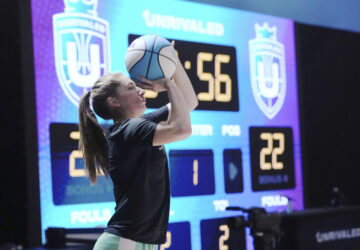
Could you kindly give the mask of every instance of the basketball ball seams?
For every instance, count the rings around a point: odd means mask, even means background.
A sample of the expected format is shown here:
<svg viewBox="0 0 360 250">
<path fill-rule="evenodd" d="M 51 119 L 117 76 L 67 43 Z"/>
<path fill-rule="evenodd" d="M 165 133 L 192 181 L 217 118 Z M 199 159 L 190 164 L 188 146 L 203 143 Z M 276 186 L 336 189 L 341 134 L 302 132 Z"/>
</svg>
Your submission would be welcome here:
<svg viewBox="0 0 360 250">
<path fill-rule="evenodd" d="M 151 52 L 154 54 L 158 54 L 169 59 L 170 60 L 174 63 L 176 64 L 176 61 L 172 58 L 163 54 L 162 54 L 158 52 L 153 52 L 151 50 L 137 49 L 133 49 L 128 51 L 129 53 L 137 51 L 142 51 L 146 52 L 144 54 L 147 52 L 151 53 Z M 167 47 L 171 47 L 170 46 L 166 46 L 164 47 L 160 49 L 162 49 Z M 141 60 L 143 58 L 142 56 Z"/>
<path fill-rule="evenodd" d="M 165 74 L 162 67 L 159 67 L 162 73 L 162 77 L 165 77 Z M 159 61 L 161 54 L 157 53 L 157 59 L 160 65 L 160 59 Z"/>
<path fill-rule="evenodd" d="M 146 74 L 145 78 L 148 78 L 148 75 L 151 62 L 153 57 L 154 51 L 153 52 L 156 42 L 156 41 L 159 37 L 159 35 L 156 35 L 152 45 L 152 48 L 150 54 L 151 52 L 149 63 L 148 61 L 147 71 L 146 69 Z"/>
<path fill-rule="evenodd" d="M 129 73 L 137 64 L 141 62 L 141 60 L 145 57 L 146 53 L 146 50 L 144 54 L 143 52 L 143 54 L 139 60 L 129 69 L 128 70 Z M 138 51 L 145 51 L 143 50 L 135 50 Z"/>
<path fill-rule="evenodd" d="M 141 41 L 135 41 L 134 45 L 130 45 L 126 53 L 125 63 L 127 68 L 127 70 L 130 74 L 131 79 L 139 81 L 139 77 L 140 75 L 150 80 L 156 80 L 165 77 L 170 77 L 174 74 L 178 61 L 173 47 L 168 40 L 159 35 L 145 35 L 147 36 L 140 37 Z"/>
<path fill-rule="evenodd" d="M 160 55 L 169 59 L 170 60 L 176 65 L 176 61 L 172 59 L 172 58 L 165 55 L 161 53 L 157 53 Z M 168 46 L 165 46 L 162 48 L 161 49 L 172 46 L 172 45 Z"/>
<path fill-rule="evenodd" d="M 157 53 L 158 55 L 158 60 L 160 64 L 160 56 L 161 56 L 168 59 L 174 64 L 174 65 L 176 69 L 176 63 L 170 58 L 169 57 L 159 53 Z M 163 75 L 163 77 L 165 77 L 165 73 L 162 66 L 161 68 L 160 66 L 161 71 Z"/>
<path fill-rule="evenodd" d="M 175 64 L 175 68 L 176 66 L 176 61 L 171 58 L 165 55 L 161 54 L 162 53 L 153 52 L 151 56 L 150 57 L 148 65 L 147 70 L 146 76 L 143 77 L 147 78 L 149 69 L 150 68 L 150 64 L 153 55 L 157 55 L 159 61 L 160 56 L 164 57 L 170 60 L 171 62 Z M 146 53 L 150 53 L 152 52 L 148 50 L 138 49 L 135 49 L 130 51 L 130 52 L 141 51 L 143 51 L 145 52 L 141 57 L 132 67 L 128 69 L 129 73 L 137 64 L 139 64 L 141 60 L 145 57 Z M 164 78 L 165 76 L 165 74 L 161 66 L 160 68 L 163 75 Z"/>
</svg>

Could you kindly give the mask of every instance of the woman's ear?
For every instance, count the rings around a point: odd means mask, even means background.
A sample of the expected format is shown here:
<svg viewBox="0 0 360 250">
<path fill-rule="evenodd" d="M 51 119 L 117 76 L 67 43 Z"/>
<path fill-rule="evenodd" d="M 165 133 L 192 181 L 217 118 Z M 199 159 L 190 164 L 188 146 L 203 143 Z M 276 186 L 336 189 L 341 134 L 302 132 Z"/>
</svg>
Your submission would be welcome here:
<svg viewBox="0 0 360 250">
<path fill-rule="evenodd" d="M 111 107 L 120 107 L 120 103 L 116 97 L 108 97 L 106 100 L 106 101 L 110 108 Z"/>
</svg>

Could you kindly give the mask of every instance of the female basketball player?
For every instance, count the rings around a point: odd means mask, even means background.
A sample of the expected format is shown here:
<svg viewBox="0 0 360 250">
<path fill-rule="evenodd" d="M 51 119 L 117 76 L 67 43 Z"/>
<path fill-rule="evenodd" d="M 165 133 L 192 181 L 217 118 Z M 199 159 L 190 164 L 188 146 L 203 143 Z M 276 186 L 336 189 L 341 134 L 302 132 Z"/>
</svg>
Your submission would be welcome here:
<svg viewBox="0 0 360 250">
<path fill-rule="evenodd" d="M 168 223 L 170 199 L 169 177 L 166 153 L 163 145 L 169 143 L 186 139 L 191 133 L 190 112 L 197 106 L 198 102 L 190 81 L 179 60 L 173 79 L 163 79 L 152 81 L 142 78 L 143 83 L 136 83 L 121 73 L 108 74 L 99 78 L 90 91 L 82 97 L 79 107 L 80 133 L 80 141 L 79 146 L 82 151 L 89 177 L 92 183 L 96 183 L 96 177 L 101 174 L 110 176 L 113 182 L 116 205 L 114 214 L 108 223 L 107 227 L 96 243 L 94 249 L 100 250 L 133 250 L 137 249 L 148 250 L 158 250 L 158 245 L 165 242 Z M 144 94 L 144 89 L 152 90 L 156 92 L 167 91 L 170 103 L 163 107 L 151 113 L 143 114 L 146 109 Z M 115 122 L 107 136 L 99 125 L 93 111 L 102 118 L 107 120 L 111 119 Z"/>
</svg>

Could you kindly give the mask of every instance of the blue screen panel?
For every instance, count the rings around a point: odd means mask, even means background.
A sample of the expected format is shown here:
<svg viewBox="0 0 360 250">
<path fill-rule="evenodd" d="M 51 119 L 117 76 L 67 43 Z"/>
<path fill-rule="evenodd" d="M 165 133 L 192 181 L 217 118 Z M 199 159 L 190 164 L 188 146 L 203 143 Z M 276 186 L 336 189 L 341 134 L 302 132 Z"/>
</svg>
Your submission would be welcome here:
<svg viewBox="0 0 360 250">
<path fill-rule="evenodd" d="M 173 244 L 163 245 L 163 250 L 178 246 L 179 237 L 184 239 L 187 248 L 200 250 L 208 247 L 217 249 L 220 237 L 224 245 L 230 244 L 232 234 L 229 227 L 229 240 L 225 240 L 227 229 L 223 226 L 224 218 L 243 216 L 241 212 L 224 210 L 228 206 L 263 207 L 270 212 L 286 211 L 289 201 L 295 210 L 303 209 L 303 191 L 301 163 L 301 151 L 294 32 L 294 24 L 291 20 L 233 9 L 195 3 L 188 1 L 131 1 L 109 0 L 105 1 L 33 0 L 31 4 L 35 75 L 41 217 L 42 233 L 49 227 L 82 228 L 105 227 L 114 210 L 115 204 L 113 197 L 111 180 L 101 176 L 97 185 L 91 186 L 84 170 L 84 163 L 78 148 L 78 103 L 82 94 L 89 90 L 98 77 L 109 72 L 126 72 L 125 54 L 130 42 L 140 35 L 154 33 L 175 41 L 175 46 L 182 64 L 189 76 L 199 101 L 199 106 L 191 114 L 192 134 L 187 140 L 165 145 L 169 163 L 171 187 L 171 202 L 168 233 L 171 237 Z M 168 102 L 166 95 L 146 92 L 148 113 Z M 249 249 L 253 249 L 251 236 L 246 232 L 242 243 Z M 101 120 L 104 127 L 112 124 Z"/>
</svg>

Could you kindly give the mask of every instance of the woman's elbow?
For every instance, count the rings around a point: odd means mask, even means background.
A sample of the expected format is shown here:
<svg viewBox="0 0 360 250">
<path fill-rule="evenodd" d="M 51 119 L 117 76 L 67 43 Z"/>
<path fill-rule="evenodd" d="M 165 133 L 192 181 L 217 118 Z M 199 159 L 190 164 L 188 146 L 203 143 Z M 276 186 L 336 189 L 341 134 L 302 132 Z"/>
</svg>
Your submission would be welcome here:
<svg viewBox="0 0 360 250">
<path fill-rule="evenodd" d="M 197 98 L 195 98 L 191 103 L 189 109 L 190 107 L 190 111 L 195 110 L 195 109 L 198 105 L 199 103 Z"/>
<path fill-rule="evenodd" d="M 194 102 L 194 106 L 193 109 L 194 109 L 198 106 L 199 102 L 197 98 L 196 98 Z"/>
<path fill-rule="evenodd" d="M 185 133 L 186 138 L 189 138 L 187 137 L 191 136 L 192 132 L 192 128 L 191 125 L 187 127 Z"/>
<path fill-rule="evenodd" d="M 182 138 L 180 139 L 185 139 L 189 137 L 192 133 L 192 130 L 191 125 L 187 125 L 189 126 L 184 126 L 179 129 L 178 132 L 178 136 Z"/>
</svg>

